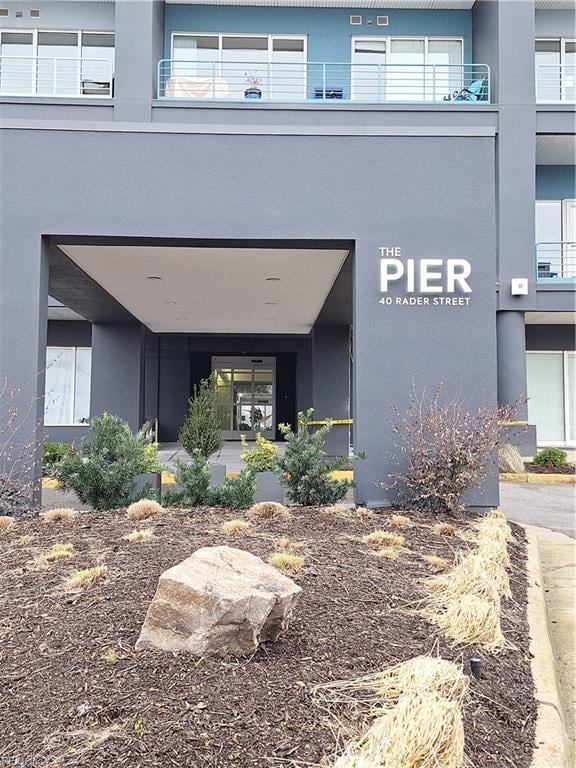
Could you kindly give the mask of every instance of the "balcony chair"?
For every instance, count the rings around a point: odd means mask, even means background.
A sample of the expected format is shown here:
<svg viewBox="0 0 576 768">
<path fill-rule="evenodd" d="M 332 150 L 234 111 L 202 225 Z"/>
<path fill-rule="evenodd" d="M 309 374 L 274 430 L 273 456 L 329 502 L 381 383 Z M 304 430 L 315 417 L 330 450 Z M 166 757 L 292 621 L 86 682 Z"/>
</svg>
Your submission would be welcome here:
<svg viewBox="0 0 576 768">
<path fill-rule="evenodd" d="M 473 102 L 485 100 L 486 95 L 485 86 L 486 80 L 485 76 L 482 78 L 472 81 L 469 86 L 454 91 L 443 98 L 444 101 L 467 101 Z"/>
</svg>

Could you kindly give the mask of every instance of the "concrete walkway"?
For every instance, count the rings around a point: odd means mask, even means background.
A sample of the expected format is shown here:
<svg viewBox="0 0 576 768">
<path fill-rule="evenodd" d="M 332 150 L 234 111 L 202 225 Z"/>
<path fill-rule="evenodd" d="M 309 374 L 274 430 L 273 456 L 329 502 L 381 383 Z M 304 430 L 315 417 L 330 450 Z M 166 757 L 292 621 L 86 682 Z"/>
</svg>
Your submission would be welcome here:
<svg viewBox="0 0 576 768">
<path fill-rule="evenodd" d="M 500 508 L 510 520 L 523 524 L 548 528 L 575 538 L 576 485 L 533 484 L 521 483 L 500 483 Z"/>
<path fill-rule="evenodd" d="M 567 765 L 574 766 L 574 753 L 576 733 L 576 674 L 574 632 L 575 628 L 576 594 L 576 546 L 574 540 L 563 534 L 540 527 L 530 527 L 537 537 L 542 573 L 549 633 L 555 661 L 556 679 L 563 715 L 567 746 L 571 754 Z"/>
</svg>

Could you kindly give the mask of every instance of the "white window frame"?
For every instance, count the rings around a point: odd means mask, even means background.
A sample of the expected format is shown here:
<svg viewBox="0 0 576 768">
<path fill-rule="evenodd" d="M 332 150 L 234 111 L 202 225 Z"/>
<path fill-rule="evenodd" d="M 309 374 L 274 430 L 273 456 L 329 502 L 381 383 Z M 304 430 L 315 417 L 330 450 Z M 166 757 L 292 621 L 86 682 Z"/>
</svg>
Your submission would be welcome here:
<svg viewBox="0 0 576 768">
<path fill-rule="evenodd" d="M 576 37 L 537 37 L 535 40 L 535 47 L 538 42 L 560 42 L 560 73 L 565 65 L 566 59 L 566 43 L 576 43 Z M 562 90 L 560 87 L 560 99 L 544 99 L 539 100 L 539 103 L 573 103 L 562 97 Z M 536 69 L 536 89 L 538 89 L 538 72 Z M 534 54 L 536 58 L 537 51 L 534 48 Z M 536 93 L 536 97 L 538 97 L 538 93 Z"/>
<path fill-rule="evenodd" d="M 576 355 L 576 352 L 571 350 L 527 350 L 525 355 L 562 355 L 563 374 L 562 378 L 563 388 L 563 399 L 564 421 L 563 425 L 564 437 L 564 441 L 546 441 L 542 443 L 538 442 L 538 447 L 548 447 L 571 448 L 576 447 L 576 440 L 569 440 L 570 430 L 570 422 L 572 414 L 572 407 L 576 408 L 576 403 L 573 407 L 570 402 L 569 393 L 568 368 L 568 359 L 570 355 Z"/>
<path fill-rule="evenodd" d="M 0 28 L 0 57 L 2 56 L 1 51 L 1 35 L 4 33 L 17 33 L 32 34 L 32 51 L 30 57 L 20 57 L 35 59 L 41 58 L 38 53 L 38 37 L 39 33 L 72 34 L 76 33 L 76 56 L 64 57 L 70 59 L 81 60 L 82 44 L 82 34 L 104 34 L 114 36 L 114 52 L 115 50 L 115 31 L 107 30 L 79 29 L 47 29 L 39 28 L 29 29 L 21 28 L 17 29 L 13 28 Z M 36 69 L 33 67 L 32 72 L 31 93 L 22 93 L 23 96 L 37 95 Z M 79 80 L 78 87 L 78 93 L 80 94 L 81 88 L 81 84 Z M 79 69 L 79 77 L 81 76 L 80 67 Z M 20 94 L 10 94 L 11 96 Z"/>
<path fill-rule="evenodd" d="M 540 198 L 535 200 L 535 206 L 546 204 L 557 204 L 560 209 L 560 241 L 564 242 L 568 241 L 568 219 L 567 212 L 569 205 L 576 203 L 576 198 Z"/>
<path fill-rule="evenodd" d="M 88 351 L 92 352 L 92 348 L 83 346 L 47 345 L 47 349 L 56 349 L 63 350 L 74 349 L 74 362 L 72 374 L 71 400 L 72 406 L 72 415 L 73 417 L 76 403 L 76 396 L 77 360 L 78 350 Z M 84 427 L 89 428 L 91 424 L 79 421 L 63 422 L 49 422 L 44 419 L 44 427 Z M 90 388 L 91 386 L 91 373 L 90 371 Z M 45 398 L 49 393 L 45 392 Z"/>
<path fill-rule="evenodd" d="M 464 36 L 448 36 L 444 35 L 436 36 L 428 36 L 370 35 L 355 35 L 351 37 L 351 67 L 358 63 L 355 60 L 355 46 L 357 41 L 363 41 L 386 42 L 385 66 L 390 53 L 392 41 L 424 41 L 424 61 L 422 66 L 426 66 L 428 62 L 429 44 L 430 41 L 445 41 L 452 42 L 456 41 L 461 43 L 461 59 L 460 66 L 464 66 Z M 354 78 L 351 78 L 351 99 L 355 99 L 354 90 Z M 422 85 L 425 86 L 425 79 Z"/>
<path fill-rule="evenodd" d="M 273 63 L 271 56 L 273 49 L 273 41 L 277 39 L 298 40 L 303 42 L 304 65 L 308 63 L 307 56 L 307 35 L 290 34 L 238 33 L 214 32 L 206 32 L 172 31 L 171 36 L 171 59 L 174 60 L 174 38 L 183 36 L 192 37 L 218 37 L 218 46 L 216 63 L 224 63 L 222 40 L 225 37 L 240 38 L 256 38 L 268 40 L 268 47 L 267 51 L 268 55 L 267 62 L 269 64 Z"/>
</svg>

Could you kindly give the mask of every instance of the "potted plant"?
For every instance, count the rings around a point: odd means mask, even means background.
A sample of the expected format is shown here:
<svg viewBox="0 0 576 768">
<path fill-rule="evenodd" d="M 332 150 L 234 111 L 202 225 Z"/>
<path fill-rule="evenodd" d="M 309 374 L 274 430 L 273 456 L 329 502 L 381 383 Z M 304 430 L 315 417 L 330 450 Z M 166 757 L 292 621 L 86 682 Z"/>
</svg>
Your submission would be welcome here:
<svg viewBox="0 0 576 768">
<path fill-rule="evenodd" d="M 244 94 L 246 99 L 262 99 L 262 91 L 260 86 L 262 85 L 262 78 L 255 72 L 247 72 L 245 75 L 248 86 L 245 90 Z"/>
</svg>

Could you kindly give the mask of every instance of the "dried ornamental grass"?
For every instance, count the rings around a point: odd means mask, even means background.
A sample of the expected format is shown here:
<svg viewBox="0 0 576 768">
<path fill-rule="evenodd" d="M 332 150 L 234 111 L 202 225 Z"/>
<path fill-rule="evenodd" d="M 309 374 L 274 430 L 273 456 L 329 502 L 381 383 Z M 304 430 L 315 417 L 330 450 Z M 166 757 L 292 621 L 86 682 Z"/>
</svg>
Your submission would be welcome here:
<svg viewBox="0 0 576 768">
<path fill-rule="evenodd" d="M 431 692 L 456 701 L 462 701 L 468 691 L 469 679 L 463 672 L 462 666 L 437 656 L 421 655 L 383 670 L 350 680 L 335 681 L 318 685 L 313 690 L 313 694 L 322 700 L 337 703 L 347 703 L 352 702 L 365 704 L 371 707 L 389 707 L 395 705 L 403 695 L 415 692 L 425 693 Z"/>
<path fill-rule="evenodd" d="M 15 520 L 12 516 L 0 516 L 0 533 L 6 532 L 14 526 Z"/>
<path fill-rule="evenodd" d="M 360 506 L 355 509 L 356 514 L 362 517 L 372 517 L 376 516 L 374 511 L 370 509 L 365 507 Z"/>
<path fill-rule="evenodd" d="M 72 590 L 81 590 L 89 587 L 106 577 L 108 571 L 107 566 L 99 565 L 93 567 L 80 570 L 73 573 L 65 580 L 66 587 Z"/>
<path fill-rule="evenodd" d="M 397 528 L 404 528 L 408 527 L 412 525 L 412 520 L 408 517 L 403 515 L 399 515 L 395 514 L 386 519 L 386 524 L 392 527 Z"/>
<path fill-rule="evenodd" d="M 142 499 L 130 505 L 127 509 L 127 516 L 133 520 L 144 520 L 159 515 L 164 511 L 162 506 L 157 501 L 146 499 Z"/>
<path fill-rule="evenodd" d="M 374 721 L 368 730 L 358 741 L 353 743 L 335 763 L 333 768 L 463 768 L 465 764 L 464 751 L 464 734 L 461 707 L 457 701 L 449 700 L 434 692 L 409 692 L 401 698 L 396 706 Z"/>
<path fill-rule="evenodd" d="M 248 511 L 248 516 L 253 520 L 285 520 L 291 517 L 289 509 L 282 504 L 276 502 L 266 501 L 254 504 Z"/>
<path fill-rule="evenodd" d="M 123 539 L 131 543 L 146 542 L 151 540 L 154 536 L 153 529 L 149 528 L 142 529 L 136 529 L 122 537 Z"/>
<path fill-rule="evenodd" d="M 279 548 L 285 550 L 289 550 L 302 549 L 306 543 L 302 541 L 298 541 L 287 536 L 283 536 L 278 539 L 276 543 Z"/>
<path fill-rule="evenodd" d="M 398 559 L 400 555 L 400 549 L 397 547 L 390 546 L 386 547 L 383 547 L 376 552 L 377 556 L 385 559 L 394 560 Z"/>
<path fill-rule="evenodd" d="M 456 535 L 457 529 L 453 524 L 446 522 L 441 522 L 434 525 L 432 530 L 438 535 L 447 536 L 452 536 Z"/>
<path fill-rule="evenodd" d="M 508 575 L 505 569 L 494 559 L 486 557 L 479 550 L 468 554 L 461 558 L 454 568 L 443 575 L 428 579 L 425 584 L 427 591 L 434 594 L 436 600 L 446 603 L 469 594 L 488 599 L 495 595 L 510 598 L 511 593 Z"/>
<path fill-rule="evenodd" d="M 55 543 L 48 551 L 41 554 L 34 558 L 33 564 L 40 567 L 50 564 L 50 563 L 69 558 L 74 555 L 74 546 L 70 543 Z"/>
<path fill-rule="evenodd" d="M 405 541 L 403 536 L 382 530 L 377 530 L 361 538 L 363 542 L 370 545 L 381 546 L 403 546 Z"/>
<path fill-rule="evenodd" d="M 243 533 L 251 527 L 247 521 L 240 519 L 234 519 L 227 521 L 222 524 L 222 530 L 224 533 L 234 535 Z"/>
<path fill-rule="evenodd" d="M 54 508 L 41 513 L 40 512 L 40 517 L 45 523 L 49 523 L 72 522 L 78 517 L 78 513 L 74 509 L 68 508 Z"/>
<path fill-rule="evenodd" d="M 335 504 L 321 507 L 322 512 L 337 516 L 349 516 L 352 511 L 349 507 L 343 504 Z"/>
<path fill-rule="evenodd" d="M 438 573 L 446 571 L 450 565 L 446 559 L 436 555 L 426 555 L 422 558 L 430 571 L 434 573 Z"/>
<path fill-rule="evenodd" d="M 514 647 L 505 639 L 500 624 L 500 600 L 486 600 L 474 595 L 466 595 L 447 605 L 445 609 L 439 611 L 434 615 L 429 614 L 430 619 L 445 635 L 453 640 L 455 644 L 470 645 L 480 645 L 488 651 L 495 652 L 504 648 Z"/>
<path fill-rule="evenodd" d="M 268 559 L 268 563 L 283 573 L 288 574 L 295 574 L 301 569 L 305 561 L 304 557 L 300 555 L 296 555 L 285 552 L 279 552 L 277 553 L 273 553 Z"/>
</svg>

